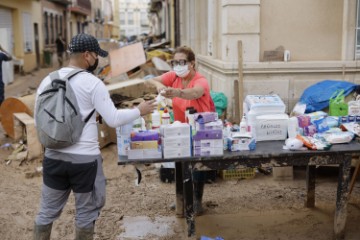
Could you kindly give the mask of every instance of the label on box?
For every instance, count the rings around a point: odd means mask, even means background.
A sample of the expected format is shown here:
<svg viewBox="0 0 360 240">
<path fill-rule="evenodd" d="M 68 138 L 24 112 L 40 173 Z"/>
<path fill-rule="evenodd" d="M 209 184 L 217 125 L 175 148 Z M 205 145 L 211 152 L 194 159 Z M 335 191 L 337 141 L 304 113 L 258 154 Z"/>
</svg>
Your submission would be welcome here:
<svg viewBox="0 0 360 240">
<path fill-rule="evenodd" d="M 130 142 L 130 148 L 133 149 L 158 149 L 158 141 L 134 141 Z"/>
<path fill-rule="evenodd" d="M 274 114 L 272 115 L 265 115 L 257 116 L 256 119 L 256 141 L 275 140 L 284 140 L 287 138 L 288 120 L 288 115 L 284 114 Z"/>
</svg>

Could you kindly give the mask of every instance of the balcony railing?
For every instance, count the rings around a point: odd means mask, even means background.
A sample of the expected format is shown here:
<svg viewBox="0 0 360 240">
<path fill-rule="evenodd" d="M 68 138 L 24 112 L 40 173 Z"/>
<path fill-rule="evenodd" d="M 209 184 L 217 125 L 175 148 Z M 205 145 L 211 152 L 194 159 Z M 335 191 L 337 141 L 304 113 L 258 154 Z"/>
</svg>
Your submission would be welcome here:
<svg viewBox="0 0 360 240">
<path fill-rule="evenodd" d="M 84 15 L 90 15 L 91 13 L 91 4 L 90 0 L 73 0 L 72 3 L 72 5 L 70 5 L 69 10 L 72 12 L 78 13 Z"/>
<path fill-rule="evenodd" d="M 70 0 L 49 0 L 47 1 L 59 4 L 66 6 L 67 5 L 69 5 L 73 2 Z"/>
</svg>

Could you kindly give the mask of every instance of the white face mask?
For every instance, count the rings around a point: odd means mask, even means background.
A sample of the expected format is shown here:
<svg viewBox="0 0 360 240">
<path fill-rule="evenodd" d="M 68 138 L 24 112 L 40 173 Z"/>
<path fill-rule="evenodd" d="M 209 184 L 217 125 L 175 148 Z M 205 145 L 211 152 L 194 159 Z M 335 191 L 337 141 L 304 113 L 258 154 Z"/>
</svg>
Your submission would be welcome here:
<svg viewBox="0 0 360 240">
<path fill-rule="evenodd" d="M 190 71 L 188 66 L 187 64 L 183 66 L 178 65 L 174 66 L 173 69 L 175 72 L 177 76 L 182 78 L 187 76 L 188 75 Z"/>
</svg>

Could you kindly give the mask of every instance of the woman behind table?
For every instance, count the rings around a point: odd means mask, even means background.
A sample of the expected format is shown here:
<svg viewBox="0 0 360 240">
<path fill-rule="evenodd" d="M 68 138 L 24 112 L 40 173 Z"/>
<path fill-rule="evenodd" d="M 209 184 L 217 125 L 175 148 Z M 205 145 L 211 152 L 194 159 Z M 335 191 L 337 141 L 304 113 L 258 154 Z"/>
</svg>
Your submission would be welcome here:
<svg viewBox="0 0 360 240">
<path fill-rule="evenodd" d="M 187 107 L 194 107 L 199 112 L 215 112 L 215 107 L 210 95 L 210 88 L 205 77 L 203 76 L 195 70 L 195 55 L 191 48 L 183 46 L 185 47 L 178 47 L 175 51 L 173 60 L 170 62 L 172 66 L 173 70 L 152 79 L 157 88 L 158 92 L 164 89 L 166 90 L 162 95 L 168 98 L 172 98 L 173 104 L 174 119 L 181 122 L 185 122 L 185 111 Z"/>
<path fill-rule="evenodd" d="M 185 111 L 187 107 L 194 107 L 199 112 L 215 112 L 215 107 L 210 94 L 210 88 L 205 77 L 203 76 L 195 70 L 195 55 L 191 48 L 183 46 L 176 49 L 174 55 L 173 60 L 170 61 L 173 70 L 166 73 L 160 76 L 153 78 L 151 82 L 157 87 L 158 92 L 162 92 L 162 95 L 167 98 L 171 98 L 175 121 L 185 122 Z M 203 211 L 201 205 L 205 179 L 207 171 L 194 172 L 193 179 L 194 177 L 194 195 L 195 199 L 194 206 L 195 213 L 199 214 Z"/>
</svg>

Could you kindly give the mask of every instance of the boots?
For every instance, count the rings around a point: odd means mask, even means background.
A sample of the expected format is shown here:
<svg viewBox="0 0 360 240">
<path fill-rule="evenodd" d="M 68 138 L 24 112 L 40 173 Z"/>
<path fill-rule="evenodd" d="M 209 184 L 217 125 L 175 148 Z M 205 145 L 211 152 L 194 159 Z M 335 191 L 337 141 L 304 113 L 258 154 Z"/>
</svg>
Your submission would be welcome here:
<svg viewBox="0 0 360 240">
<path fill-rule="evenodd" d="M 94 231 L 94 227 L 88 228 L 80 228 L 76 227 L 76 233 L 75 240 L 93 240 Z"/>
<path fill-rule="evenodd" d="M 194 182 L 194 204 L 193 206 L 195 215 L 201 215 L 203 212 L 202 204 L 202 200 L 204 189 L 204 185 L 206 184 L 202 181 L 200 182 Z"/>
<path fill-rule="evenodd" d="M 51 224 L 45 225 L 34 225 L 34 240 L 50 240 L 51 231 L 52 227 L 52 222 Z"/>
</svg>

